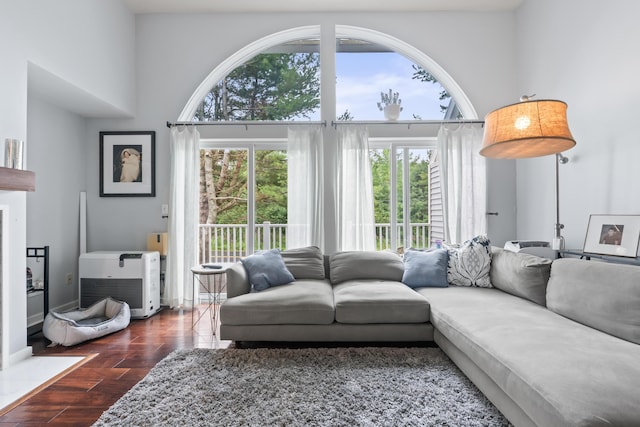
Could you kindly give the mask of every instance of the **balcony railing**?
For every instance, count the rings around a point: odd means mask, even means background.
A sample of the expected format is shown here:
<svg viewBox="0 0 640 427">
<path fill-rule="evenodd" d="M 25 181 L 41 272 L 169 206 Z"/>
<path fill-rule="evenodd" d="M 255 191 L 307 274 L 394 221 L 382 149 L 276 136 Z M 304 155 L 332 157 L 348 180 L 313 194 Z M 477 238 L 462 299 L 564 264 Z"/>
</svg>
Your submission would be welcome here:
<svg viewBox="0 0 640 427">
<path fill-rule="evenodd" d="M 218 262 L 234 262 L 247 255 L 247 238 L 248 226 L 244 224 L 199 224 L 199 263 Z M 255 226 L 253 231 L 255 250 L 278 248 L 284 250 L 286 246 L 286 237 L 287 225 L 265 222 Z M 425 248 L 430 246 L 430 225 L 426 223 L 410 223 L 410 247 Z M 376 250 L 398 249 L 391 247 L 391 224 L 375 224 Z M 396 228 L 397 241 L 404 242 L 404 226 L 400 223 Z M 403 246 L 400 242 L 397 247 Z"/>
</svg>

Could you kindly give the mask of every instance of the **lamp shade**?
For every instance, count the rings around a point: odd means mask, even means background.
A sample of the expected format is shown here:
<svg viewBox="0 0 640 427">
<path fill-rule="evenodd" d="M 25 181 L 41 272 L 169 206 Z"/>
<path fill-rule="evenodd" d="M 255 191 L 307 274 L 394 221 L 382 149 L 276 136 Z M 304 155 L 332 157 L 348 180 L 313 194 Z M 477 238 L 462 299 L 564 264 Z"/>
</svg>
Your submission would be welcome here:
<svg viewBox="0 0 640 427">
<path fill-rule="evenodd" d="M 569 129 L 566 116 L 567 103 L 556 100 L 531 100 L 509 105 L 490 112 L 485 118 L 483 146 L 479 154 L 491 158 L 499 158 L 510 159 L 535 157 L 558 153 L 572 148 L 576 143 Z"/>
</svg>

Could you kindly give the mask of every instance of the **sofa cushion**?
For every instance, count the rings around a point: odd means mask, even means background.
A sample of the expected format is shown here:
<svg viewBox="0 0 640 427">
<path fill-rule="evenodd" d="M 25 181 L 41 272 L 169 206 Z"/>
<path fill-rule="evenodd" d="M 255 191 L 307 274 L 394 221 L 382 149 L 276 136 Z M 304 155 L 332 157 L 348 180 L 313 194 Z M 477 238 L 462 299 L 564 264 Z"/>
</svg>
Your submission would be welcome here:
<svg viewBox="0 0 640 427">
<path fill-rule="evenodd" d="M 472 239 L 466 241 L 458 247 L 447 247 L 449 253 L 448 272 L 448 282 L 455 285 L 462 286 L 487 287 L 492 287 L 490 279 L 490 269 L 491 259 L 490 242 L 487 236 L 477 236 Z"/>
<path fill-rule="evenodd" d="M 404 253 L 404 265 L 405 269 L 403 274 L 402 281 L 405 285 L 414 288 L 427 286 L 428 287 L 448 287 L 447 277 L 448 253 L 446 249 L 439 249 L 431 251 L 419 251 L 411 249 Z"/>
<path fill-rule="evenodd" d="M 292 324 L 330 324 L 334 322 L 334 306 L 332 285 L 326 280 L 308 280 L 302 279 L 291 283 L 276 287 L 269 288 L 260 292 L 255 292 L 237 296 L 226 300 L 220 307 L 220 317 L 223 324 L 236 325 L 269 325 Z"/>
<path fill-rule="evenodd" d="M 623 339 L 640 344 L 640 267 L 574 259 L 558 259 L 553 262 L 550 279 L 547 288 L 547 305 L 550 310 L 581 323 Z"/>
<path fill-rule="evenodd" d="M 279 286 L 284 284 L 293 282 L 295 279 L 286 267 L 283 260 L 279 248 L 270 250 L 258 252 L 243 259 L 241 261 L 248 274 L 250 283 L 256 291 L 261 291 L 274 286 Z"/>
<path fill-rule="evenodd" d="M 529 300 L 544 306 L 546 305 L 546 290 L 551 268 L 552 260 L 524 253 L 505 250 L 501 248 L 493 247 L 491 260 L 490 275 L 491 282 L 494 287 L 509 293 Z"/>
<path fill-rule="evenodd" d="M 286 267 L 296 279 L 317 279 L 321 280 L 325 278 L 325 274 L 324 257 L 322 252 L 317 246 L 308 246 L 308 247 L 289 249 L 282 251 L 281 254 Z"/>
<path fill-rule="evenodd" d="M 330 280 L 335 285 L 350 280 L 371 279 L 397 281 L 401 281 L 404 271 L 404 265 L 401 258 L 396 254 L 389 252 L 365 251 L 346 251 L 333 254 L 330 258 Z"/>
<path fill-rule="evenodd" d="M 536 426 L 633 426 L 640 420 L 640 395 L 637 391 L 640 383 L 640 346 L 601 332 L 556 314 L 537 304 L 495 289 L 450 286 L 446 288 L 423 288 L 416 290 L 431 302 L 431 321 L 436 330 L 436 343 L 446 348 L 437 336 L 442 335 L 463 353 L 514 401 L 519 405 Z"/>
<path fill-rule="evenodd" d="M 429 305 L 426 299 L 399 281 L 361 280 L 345 281 L 334 286 L 334 294 L 336 317 L 336 321 L 340 323 L 363 324 L 402 323 L 423 323 L 429 321 Z"/>
</svg>

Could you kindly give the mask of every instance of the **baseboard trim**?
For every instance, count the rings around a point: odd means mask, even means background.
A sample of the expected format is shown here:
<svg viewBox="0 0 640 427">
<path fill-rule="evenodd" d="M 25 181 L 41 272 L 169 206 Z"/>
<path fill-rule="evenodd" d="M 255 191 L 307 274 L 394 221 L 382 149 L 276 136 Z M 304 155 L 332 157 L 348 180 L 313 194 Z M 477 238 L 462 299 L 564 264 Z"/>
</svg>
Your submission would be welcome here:
<svg viewBox="0 0 640 427">
<path fill-rule="evenodd" d="M 21 361 L 26 359 L 32 356 L 33 352 L 32 351 L 32 347 L 30 346 L 26 346 L 26 347 L 20 350 L 9 355 L 7 362 L 7 366 L 11 366 L 20 362 Z M 5 368 L 4 366 L 3 369 Z"/>
<path fill-rule="evenodd" d="M 50 309 L 50 311 L 59 312 L 64 312 L 73 310 L 78 309 L 79 305 L 78 299 L 64 304 Z"/>
</svg>

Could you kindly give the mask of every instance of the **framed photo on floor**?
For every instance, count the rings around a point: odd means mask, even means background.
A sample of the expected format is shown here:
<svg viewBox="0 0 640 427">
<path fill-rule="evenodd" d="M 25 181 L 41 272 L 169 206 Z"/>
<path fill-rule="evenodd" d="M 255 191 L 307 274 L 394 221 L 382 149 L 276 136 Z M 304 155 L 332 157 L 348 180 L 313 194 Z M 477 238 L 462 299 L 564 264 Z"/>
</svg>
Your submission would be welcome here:
<svg viewBox="0 0 640 427">
<path fill-rule="evenodd" d="M 100 197 L 155 197 L 155 131 L 105 131 L 100 133 Z"/>
<path fill-rule="evenodd" d="M 589 253 L 627 257 L 636 257 L 640 238 L 640 215 L 590 215 L 588 227 L 584 245 L 583 252 Z"/>
</svg>

